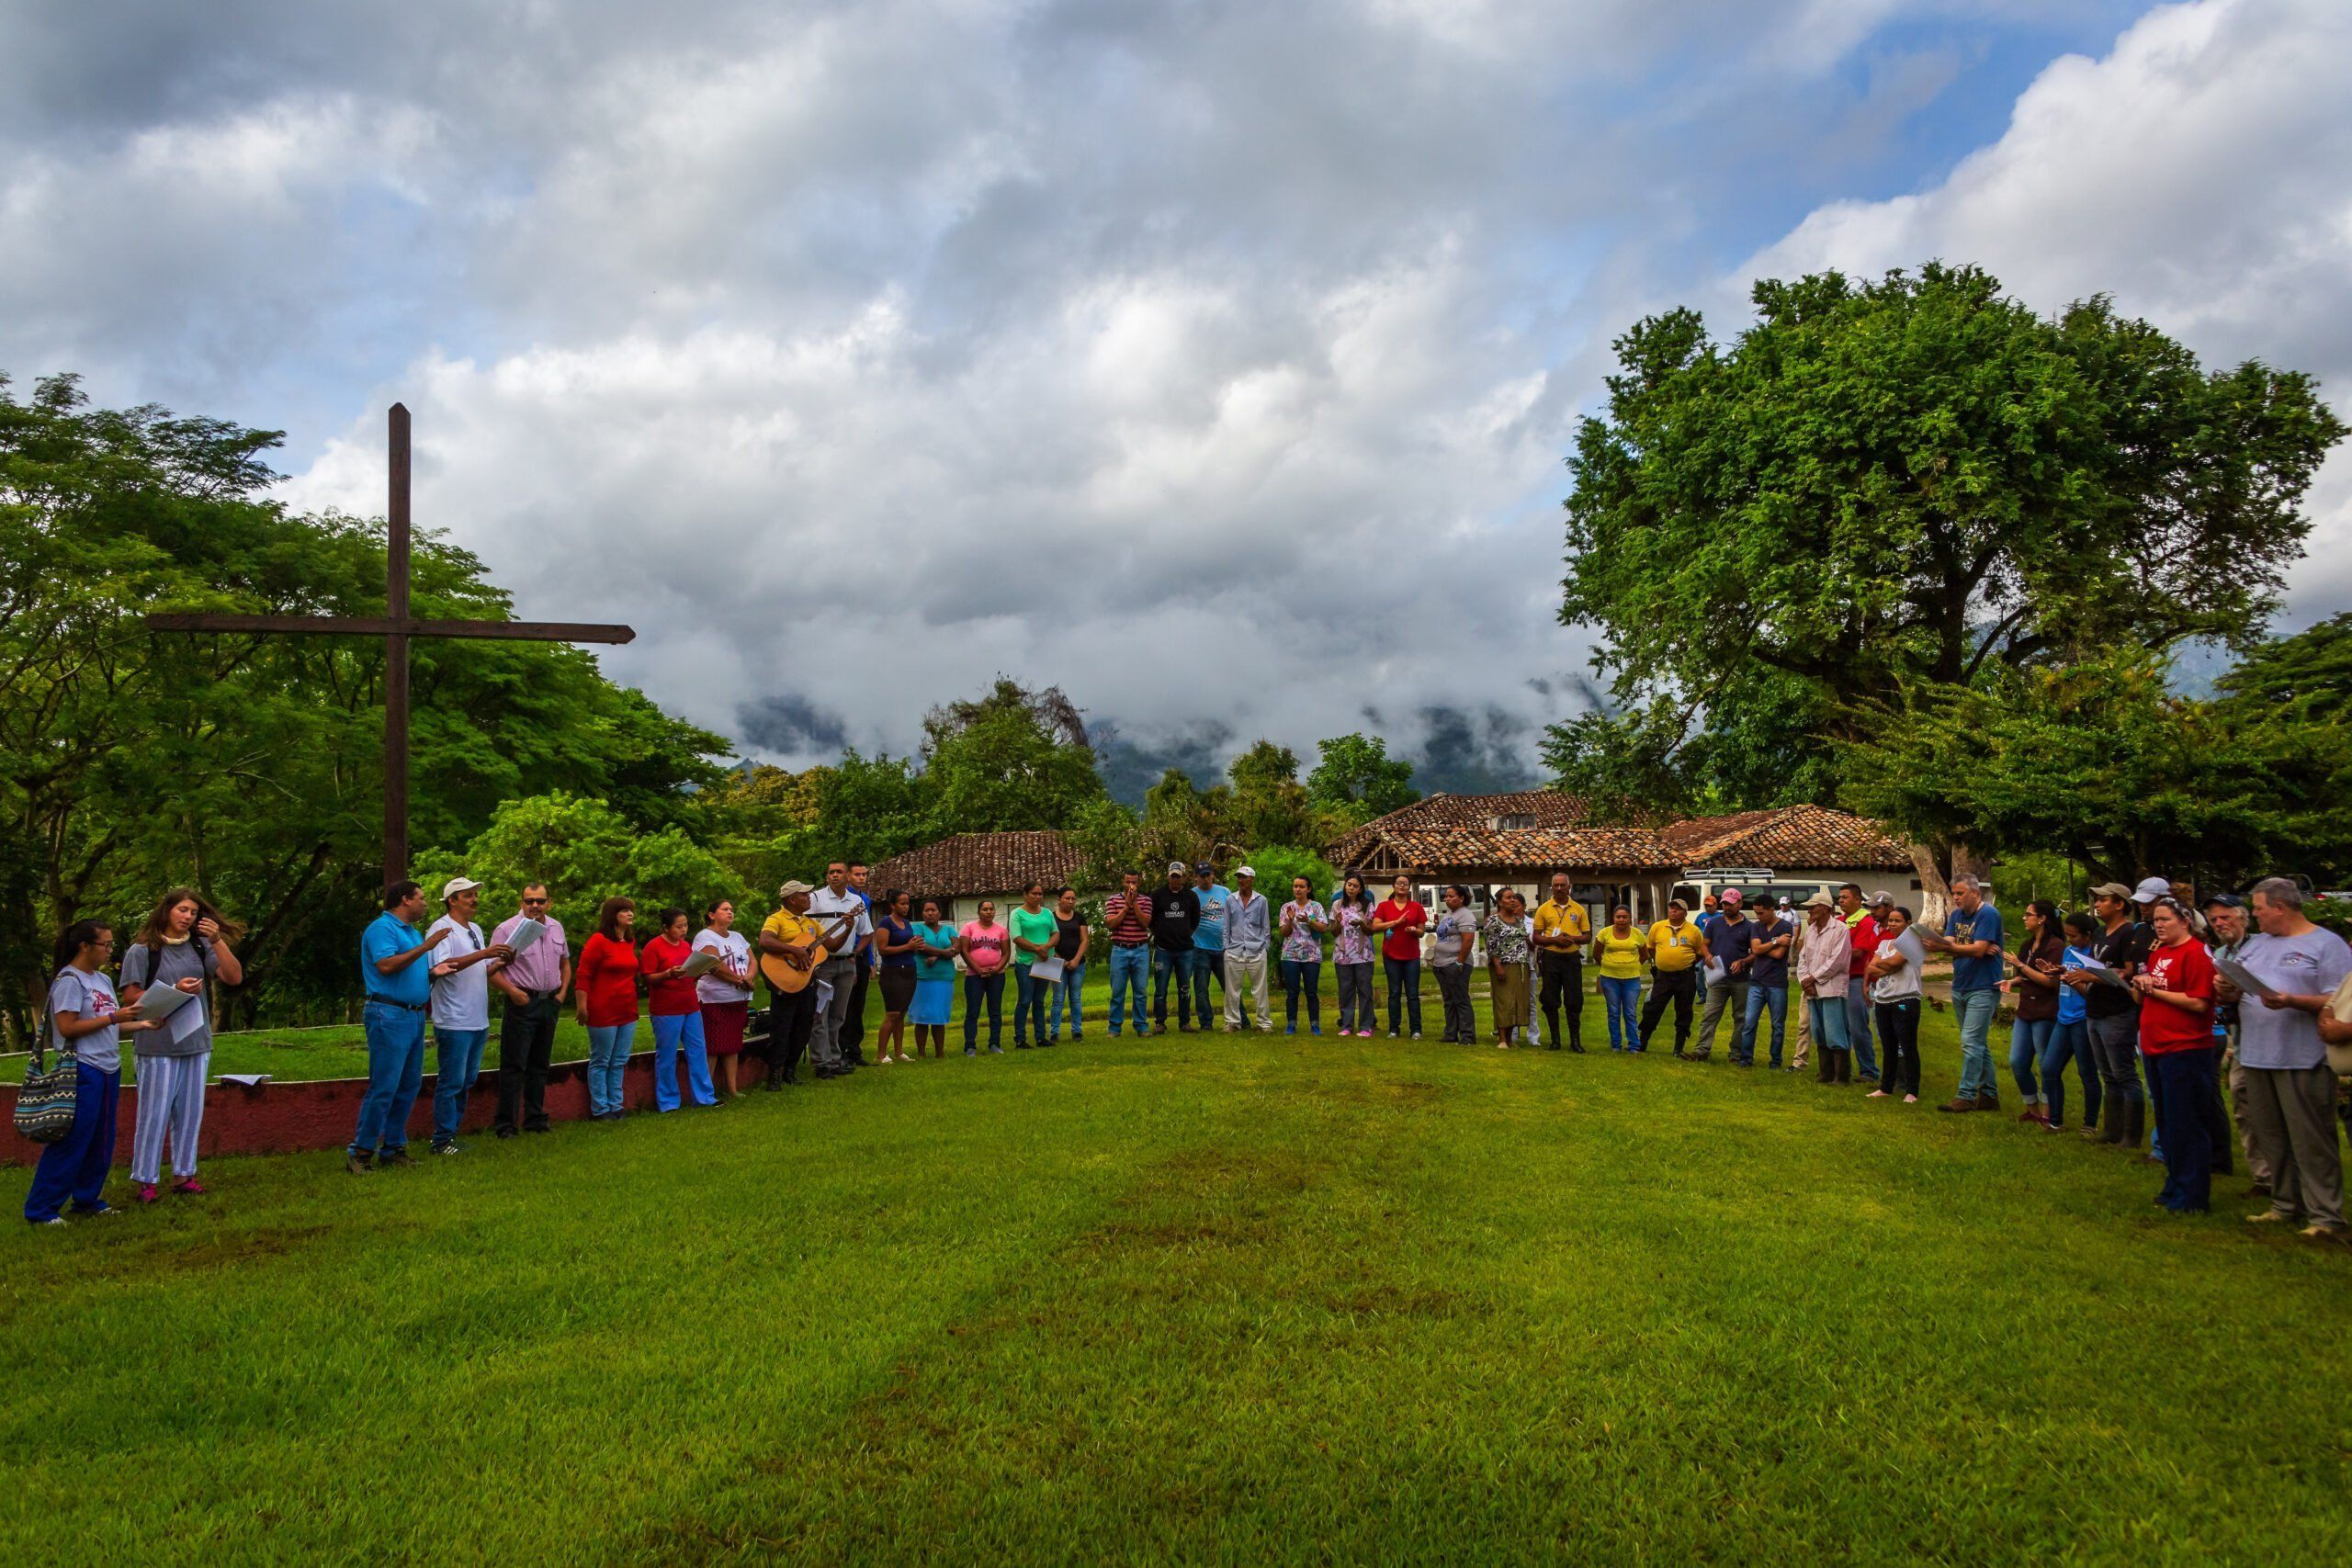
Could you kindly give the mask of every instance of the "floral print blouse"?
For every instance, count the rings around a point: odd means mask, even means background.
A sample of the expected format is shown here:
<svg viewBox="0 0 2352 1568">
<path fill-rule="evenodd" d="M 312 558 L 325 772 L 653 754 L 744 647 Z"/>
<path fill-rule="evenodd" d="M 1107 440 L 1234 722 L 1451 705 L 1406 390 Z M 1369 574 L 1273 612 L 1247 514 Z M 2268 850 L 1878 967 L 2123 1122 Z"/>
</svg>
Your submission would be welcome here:
<svg viewBox="0 0 2352 1568">
<path fill-rule="evenodd" d="M 1490 915 L 1482 924 L 1480 930 L 1489 961 L 1509 964 L 1524 964 L 1531 960 L 1532 942 L 1524 927 L 1518 922 L 1507 920 L 1498 915 Z"/>
<path fill-rule="evenodd" d="M 1325 919 L 1324 908 L 1317 902 L 1310 899 L 1303 903 L 1295 901 L 1284 904 L 1281 911 L 1282 918 L 1295 922 L 1282 942 L 1280 954 L 1283 959 L 1306 963 L 1320 963 L 1322 956 L 1321 942 L 1312 923 Z"/>
<path fill-rule="evenodd" d="M 1335 903 L 1333 909 L 1338 931 L 1332 953 L 1333 962 L 1343 964 L 1374 963 L 1375 956 L 1372 938 L 1364 927 L 1372 915 L 1368 907 L 1351 902 Z"/>
</svg>

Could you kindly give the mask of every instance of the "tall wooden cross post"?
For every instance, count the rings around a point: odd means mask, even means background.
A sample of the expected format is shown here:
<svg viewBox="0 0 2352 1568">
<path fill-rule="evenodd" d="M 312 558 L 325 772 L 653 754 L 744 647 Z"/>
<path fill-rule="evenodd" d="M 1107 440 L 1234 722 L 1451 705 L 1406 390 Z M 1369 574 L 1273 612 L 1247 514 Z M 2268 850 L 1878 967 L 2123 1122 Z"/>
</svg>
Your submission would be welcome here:
<svg viewBox="0 0 2352 1568">
<path fill-rule="evenodd" d="M 634 639 L 633 628 L 624 625 L 419 619 L 411 615 L 410 588 L 411 543 L 410 415 L 398 402 L 389 410 L 389 457 L 387 613 L 383 617 L 288 616 L 223 614 L 152 614 L 144 618 L 150 629 L 300 635 L 380 636 L 386 647 L 384 773 L 384 874 L 387 886 L 405 878 L 408 860 L 409 641 L 418 637 L 626 644 Z"/>
</svg>

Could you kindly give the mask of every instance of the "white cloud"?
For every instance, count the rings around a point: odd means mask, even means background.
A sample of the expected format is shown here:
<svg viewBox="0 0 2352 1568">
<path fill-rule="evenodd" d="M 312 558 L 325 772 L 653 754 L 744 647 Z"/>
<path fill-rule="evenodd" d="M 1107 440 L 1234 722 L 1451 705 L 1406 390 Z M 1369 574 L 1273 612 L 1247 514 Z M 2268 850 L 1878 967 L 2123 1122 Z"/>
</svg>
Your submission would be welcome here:
<svg viewBox="0 0 2352 1568">
<path fill-rule="evenodd" d="M 2156 9 L 2128 28 L 2103 59 L 2069 56 L 2052 63 L 2019 97 L 2004 135 L 1965 160 L 1936 188 L 1883 201 L 1827 204 L 1742 268 L 1741 280 L 1835 267 L 1863 276 L 1931 257 L 1983 265 L 2022 298 L 2047 310 L 2101 291 L 2192 346 L 2211 365 L 2253 358 L 2318 374 L 2335 408 L 2352 418 L 2352 114 L 2346 111 L 2346 83 L 2352 80 L 2352 7 L 2334 0 L 2203 0 Z M 2287 619 L 2297 625 L 2343 607 L 2352 582 L 2352 457 L 2339 448 L 2312 492 L 2312 559 L 2290 580 Z"/>
</svg>

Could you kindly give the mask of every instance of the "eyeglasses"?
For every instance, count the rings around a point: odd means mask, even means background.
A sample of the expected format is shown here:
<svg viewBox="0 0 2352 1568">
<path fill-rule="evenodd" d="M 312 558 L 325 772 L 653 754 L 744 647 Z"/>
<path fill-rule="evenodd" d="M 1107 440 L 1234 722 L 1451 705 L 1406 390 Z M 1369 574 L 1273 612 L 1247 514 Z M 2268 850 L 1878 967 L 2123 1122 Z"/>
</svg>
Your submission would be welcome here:
<svg viewBox="0 0 2352 1568">
<path fill-rule="evenodd" d="M 549 900 L 546 897 L 525 897 L 520 901 L 526 906 L 545 906 Z"/>
</svg>

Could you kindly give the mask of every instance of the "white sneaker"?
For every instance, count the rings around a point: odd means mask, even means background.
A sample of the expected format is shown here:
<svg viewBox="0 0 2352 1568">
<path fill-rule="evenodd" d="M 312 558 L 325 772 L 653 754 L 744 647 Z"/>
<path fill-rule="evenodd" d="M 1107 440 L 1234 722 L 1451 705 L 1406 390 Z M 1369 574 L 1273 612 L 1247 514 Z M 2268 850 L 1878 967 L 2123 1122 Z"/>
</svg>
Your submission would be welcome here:
<svg viewBox="0 0 2352 1568">
<path fill-rule="evenodd" d="M 64 1226 L 68 1222 L 61 1215 L 51 1217 L 45 1220 L 30 1222 L 39 1226 Z"/>
<path fill-rule="evenodd" d="M 1410 1038 L 1417 1041 L 1422 1039 L 1421 1032 L 1416 1031 L 1411 1033 Z"/>
</svg>

